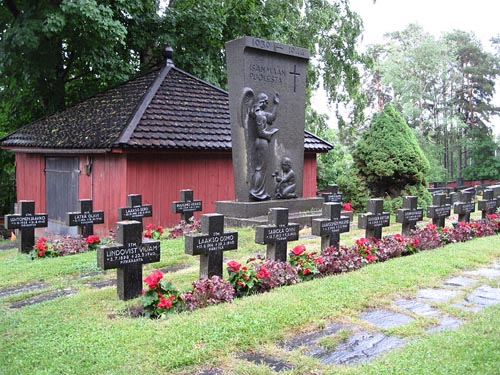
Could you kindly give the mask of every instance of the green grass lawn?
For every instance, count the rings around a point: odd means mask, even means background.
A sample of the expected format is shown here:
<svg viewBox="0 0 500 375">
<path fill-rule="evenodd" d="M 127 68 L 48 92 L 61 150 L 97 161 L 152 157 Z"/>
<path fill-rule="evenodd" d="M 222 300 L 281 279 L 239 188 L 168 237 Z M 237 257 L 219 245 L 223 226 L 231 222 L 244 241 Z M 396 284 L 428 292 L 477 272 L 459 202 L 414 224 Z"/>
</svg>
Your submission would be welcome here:
<svg viewBox="0 0 500 375">
<path fill-rule="evenodd" d="M 417 289 L 438 285 L 442 279 L 471 268 L 476 268 L 500 259 L 499 237 L 492 236 L 370 265 L 356 272 L 323 278 L 236 300 L 230 304 L 225 304 L 176 315 L 160 320 L 125 317 L 126 308 L 140 304 L 138 299 L 126 302 L 118 300 L 115 286 L 94 290 L 85 283 L 116 277 L 115 270 L 96 274 L 96 253 L 90 253 L 34 261 L 13 249 L 0 252 L 0 289 L 43 280 L 48 286 L 40 291 L 7 296 L 0 299 L 0 374 L 184 374 L 202 366 L 219 366 L 238 374 L 271 374 L 269 370 L 256 366 L 250 366 L 235 358 L 235 354 L 251 349 L 262 350 L 278 354 L 298 366 L 285 374 L 500 374 L 500 307 L 491 307 L 480 313 L 461 312 L 460 316 L 466 323 L 457 330 L 431 334 L 424 333 L 422 327 L 414 325 L 398 333 L 410 340 L 408 344 L 370 363 L 352 366 L 327 366 L 298 352 L 283 352 L 275 343 L 297 332 L 323 326 L 330 320 L 350 322 L 365 308 L 388 304 L 397 297 L 412 297 Z M 198 258 L 184 254 L 183 239 L 162 241 L 162 262 L 144 266 L 144 276 L 154 269 L 176 264 L 185 264 L 185 268 L 166 275 L 183 291 L 198 277 Z M 79 291 L 75 294 L 19 309 L 9 309 L 10 304 L 34 294 L 68 286 Z M 257 252 L 264 252 L 264 248 L 253 241 L 254 230 L 244 229 L 239 231 L 239 250 L 225 253 L 226 258 L 243 261 Z M 360 230 L 341 236 L 341 241 L 347 244 L 364 235 Z M 309 250 L 319 249 L 319 239 L 303 240 Z M 398 231 L 399 224 L 383 232 Z"/>
</svg>

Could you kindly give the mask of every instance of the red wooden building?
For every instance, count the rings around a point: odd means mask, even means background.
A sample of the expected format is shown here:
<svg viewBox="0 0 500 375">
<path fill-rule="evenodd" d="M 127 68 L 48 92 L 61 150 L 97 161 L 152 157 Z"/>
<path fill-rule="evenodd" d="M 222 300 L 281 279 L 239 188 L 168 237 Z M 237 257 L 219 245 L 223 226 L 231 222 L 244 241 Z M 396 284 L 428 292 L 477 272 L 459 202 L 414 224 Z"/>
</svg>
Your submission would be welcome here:
<svg viewBox="0 0 500 375">
<path fill-rule="evenodd" d="M 179 69 L 168 59 L 165 66 L 115 87 L 55 114 L 30 123 L 1 140 L 1 147 L 16 154 L 17 200 L 35 200 L 37 212 L 47 212 L 49 216 L 49 231 L 56 233 L 74 233 L 64 225 L 67 212 L 75 211 L 78 199 L 93 199 L 95 210 L 104 210 L 106 223 L 95 227 L 96 233 L 103 234 L 115 227 L 118 207 L 125 207 L 127 194 L 142 194 L 144 204 L 148 203 L 153 205 L 153 216 L 144 222 L 172 226 L 179 222 L 179 215 L 171 213 L 171 202 L 179 199 L 180 189 L 193 189 L 195 199 L 203 201 L 203 213 L 214 212 L 214 201 L 234 199 L 233 170 L 231 156 L 231 131 L 228 104 L 228 93 Z M 316 196 L 316 154 L 329 151 L 333 146 L 306 131 L 305 138 L 304 183 L 304 197 Z"/>
</svg>

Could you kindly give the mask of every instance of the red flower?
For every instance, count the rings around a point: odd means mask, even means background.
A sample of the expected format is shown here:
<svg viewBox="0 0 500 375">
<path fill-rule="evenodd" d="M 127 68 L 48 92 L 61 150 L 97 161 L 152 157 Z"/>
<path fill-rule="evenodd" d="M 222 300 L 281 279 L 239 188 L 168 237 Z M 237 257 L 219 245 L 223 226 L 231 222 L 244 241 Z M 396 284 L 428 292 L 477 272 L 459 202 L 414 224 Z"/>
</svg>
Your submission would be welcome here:
<svg viewBox="0 0 500 375">
<path fill-rule="evenodd" d="M 264 278 L 266 278 L 270 276 L 270 273 L 268 269 L 263 265 L 261 265 L 258 272 L 257 273 L 257 277 L 261 279 Z"/>
<path fill-rule="evenodd" d="M 376 258 L 373 254 L 369 253 L 368 255 L 367 253 L 366 259 L 368 262 L 372 262 L 376 260 Z"/>
<path fill-rule="evenodd" d="M 490 220 L 497 219 L 499 218 L 499 215 L 495 213 L 491 214 L 489 214 L 488 217 Z"/>
<path fill-rule="evenodd" d="M 293 255 L 298 256 L 299 256 L 305 252 L 306 250 L 305 246 L 303 245 L 296 245 L 292 250 Z"/>
<path fill-rule="evenodd" d="M 404 237 L 400 234 L 399 233 L 394 235 L 394 239 L 395 239 L 399 242 L 404 242 Z"/>
<path fill-rule="evenodd" d="M 38 252 L 38 257 L 43 257 L 45 253 L 45 249 L 39 249 Z"/>
<path fill-rule="evenodd" d="M 95 235 L 90 235 L 85 239 L 86 243 L 90 245 L 94 244 L 98 244 L 100 243 L 100 239 L 99 236 Z"/>
<path fill-rule="evenodd" d="M 234 260 L 230 261 L 229 261 L 227 265 L 228 265 L 228 271 L 231 272 L 238 272 L 241 268 L 241 264 L 238 262 Z"/>
<path fill-rule="evenodd" d="M 365 238 L 359 238 L 359 239 L 355 241 L 356 245 L 361 246 L 366 246 L 368 244 L 368 240 Z"/>
<path fill-rule="evenodd" d="M 413 243 L 412 241 L 413 246 L 418 246 L 420 243 L 419 239 L 416 237 L 413 239 Z"/>
<path fill-rule="evenodd" d="M 316 263 L 318 264 L 322 264 L 324 263 L 324 259 L 320 256 L 321 257 L 317 257 L 315 260 Z"/>
<path fill-rule="evenodd" d="M 343 210 L 348 211 L 352 211 L 352 204 L 349 202 L 345 202 L 347 203 L 343 203 Z"/>
<path fill-rule="evenodd" d="M 144 279 L 144 282 L 148 285 L 150 289 L 154 289 L 158 284 L 161 279 L 163 278 L 163 273 L 159 270 L 157 270 L 153 272 Z"/>
<path fill-rule="evenodd" d="M 241 281 L 237 281 L 236 284 L 240 286 L 244 286 L 243 287 L 247 285 L 245 283 Z"/>
<path fill-rule="evenodd" d="M 310 269 L 306 267 L 306 269 L 305 267 L 302 271 L 303 275 L 306 275 L 310 273 Z"/>
<path fill-rule="evenodd" d="M 438 227 L 437 226 L 431 223 L 429 223 L 426 225 L 426 229 L 433 230 L 434 230 Z"/>
<path fill-rule="evenodd" d="M 158 308 L 166 309 L 170 309 L 172 306 L 172 301 L 171 299 L 161 298 L 159 303 L 158 304 Z"/>
</svg>

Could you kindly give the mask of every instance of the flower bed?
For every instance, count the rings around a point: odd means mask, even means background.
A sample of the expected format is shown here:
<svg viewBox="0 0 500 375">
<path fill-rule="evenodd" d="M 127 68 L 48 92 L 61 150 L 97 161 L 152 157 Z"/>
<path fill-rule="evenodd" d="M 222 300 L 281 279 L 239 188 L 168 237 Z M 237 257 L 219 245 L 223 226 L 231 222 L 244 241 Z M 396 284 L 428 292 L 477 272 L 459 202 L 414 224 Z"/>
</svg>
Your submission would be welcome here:
<svg viewBox="0 0 500 375">
<path fill-rule="evenodd" d="M 440 228 L 430 223 L 413 231 L 408 238 L 399 234 L 387 236 L 380 240 L 373 238 L 359 238 L 353 246 L 342 246 L 338 249 L 332 246 L 322 250 L 320 254 L 313 252 L 307 252 L 305 245 L 298 245 L 291 250 L 289 262 L 276 261 L 259 257 L 248 259 L 244 265 L 234 260 L 227 262 L 228 282 L 217 276 L 193 282 L 191 290 L 181 293 L 170 282 L 165 280 L 161 271 L 155 271 L 143 279 L 147 285 L 142 294 L 142 306 L 146 317 L 157 318 L 165 317 L 168 313 L 194 310 L 194 309 L 225 302 L 231 302 L 234 298 L 268 291 L 276 287 L 289 285 L 319 277 L 357 270 L 370 263 L 382 262 L 391 258 L 413 254 L 420 251 L 434 249 L 450 243 L 467 241 L 477 237 L 493 235 L 500 233 L 500 220 L 498 214 L 491 214 L 487 219 L 474 221 L 470 223 L 460 222 L 451 227 Z"/>
<path fill-rule="evenodd" d="M 30 254 L 32 260 L 37 259 L 51 257 L 55 257 L 78 254 L 83 252 L 96 250 L 99 244 L 110 243 L 114 241 L 114 237 L 111 235 L 101 238 L 96 235 L 91 235 L 83 239 L 81 236 L 66 236 L 58 237 L 50 241 L 47 238 L 43 237 L 38 238 Z"/>
</svg>

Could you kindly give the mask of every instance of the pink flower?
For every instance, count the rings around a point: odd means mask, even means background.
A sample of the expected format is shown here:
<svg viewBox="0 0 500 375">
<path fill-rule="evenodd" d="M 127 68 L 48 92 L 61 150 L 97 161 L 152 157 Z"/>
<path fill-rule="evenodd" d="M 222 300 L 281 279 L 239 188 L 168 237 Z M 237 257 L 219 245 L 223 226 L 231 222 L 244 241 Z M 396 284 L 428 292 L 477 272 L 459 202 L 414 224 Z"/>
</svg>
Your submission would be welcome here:
<svg viewBox="0 0 500 375">
<path fill-rule="evenodd" d="M 306 249 L 304 245 L 296 245 L 292 250 L 293 255 L 298 256 L 299 256 L 304 253 Z"/>
<path fill-rule="evenodd" d="M 241 264 L 238 262 L 234 260 L 230 261 L 229 261 L 227 265 L 228 265 L 228 271 L 231 272 L 238 272 L 241 268 Z"/>
<path fill-rule="evenodd" d="M 163 273 L 159 270 L 157 270 L 153 272 L 144 279 L 144 282 L 148 285 L 150 289 L 154 289 L 158 284 L 161 279 L 163 278 Z"/>
</svg>

